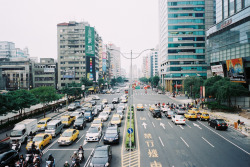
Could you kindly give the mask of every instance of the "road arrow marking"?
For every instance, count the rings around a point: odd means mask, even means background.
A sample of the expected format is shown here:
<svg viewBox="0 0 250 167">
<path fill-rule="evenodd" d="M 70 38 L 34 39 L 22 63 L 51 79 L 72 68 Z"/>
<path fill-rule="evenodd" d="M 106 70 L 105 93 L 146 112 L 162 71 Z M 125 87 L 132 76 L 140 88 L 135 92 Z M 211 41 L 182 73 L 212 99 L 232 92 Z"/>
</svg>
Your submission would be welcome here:
<svg viewBox="0 0 250 167">
<path fill-rule="evenodd" d="M 169 124 L 172 129 L 173 127 L 168 121 L 168 125 Z"/>
<path fill-rule="evenodd" d="M 165 130 L 165 123 L 164 125 L 161 121 L 160 126 L 162 126 Z"/>
<path fill-rule="evenodd" d="M 192 124 L 200 129 L 203 129 L 197 124 L 194 123 Z"/>
<path fill-rule="evenodd" d="M 146 128 L 147 124 L 144 122 L 142 124 L 146 130 Z"/>
</svg>

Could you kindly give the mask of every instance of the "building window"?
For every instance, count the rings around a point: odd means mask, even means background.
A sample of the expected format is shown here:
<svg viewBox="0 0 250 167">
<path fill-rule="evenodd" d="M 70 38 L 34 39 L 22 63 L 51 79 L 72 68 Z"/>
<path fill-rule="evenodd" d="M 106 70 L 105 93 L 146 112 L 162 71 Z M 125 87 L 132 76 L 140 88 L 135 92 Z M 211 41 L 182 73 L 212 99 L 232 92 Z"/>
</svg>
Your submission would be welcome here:
<svg viewBox="0 0 250 167">
<path fill-rule="evenodd" d="M 235 13 L 235 9 L 234 0 L 229 0 L 229 12 L 230 16 L 234 14 Z"/>
</svg>

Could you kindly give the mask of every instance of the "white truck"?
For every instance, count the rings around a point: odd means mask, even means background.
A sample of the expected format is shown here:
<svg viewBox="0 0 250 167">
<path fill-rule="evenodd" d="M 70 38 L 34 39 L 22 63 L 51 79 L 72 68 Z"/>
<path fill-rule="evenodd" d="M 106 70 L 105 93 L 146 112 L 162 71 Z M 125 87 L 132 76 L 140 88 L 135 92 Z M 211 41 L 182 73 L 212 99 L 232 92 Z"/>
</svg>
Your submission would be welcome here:
<svg viewBox="0 0 250 167">
<path fill-rule="evenodd" d="M 22 121 L 18 123 L 17 123 L 13 129 L 10 134 L 10 140 L 13 141 L 19 141 L 21 143 L 25 142 L 26 141 L 27 141 L 28 136 L 30 133 L 35 134 L 37 131 L 37 119 L 27 119 Z"/>
</svg>

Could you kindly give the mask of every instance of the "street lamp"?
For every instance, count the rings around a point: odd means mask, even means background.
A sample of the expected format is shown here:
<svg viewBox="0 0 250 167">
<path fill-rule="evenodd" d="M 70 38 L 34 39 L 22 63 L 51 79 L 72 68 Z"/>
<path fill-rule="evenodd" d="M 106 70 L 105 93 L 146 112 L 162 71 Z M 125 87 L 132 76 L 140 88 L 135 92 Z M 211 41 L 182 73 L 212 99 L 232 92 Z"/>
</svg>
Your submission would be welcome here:
<svg viewBox="0 0 250 167">
<path fill-rule="evenodd" d="M 132 75 L 132 63 L 133 59 L 136 59 L 140 57 L 142 53 L 146 52 L 144 51 L 152 50 L 150 51 L 154 50 L 154 48 L 150 49 L 146 49 L 139 53 L 139 55 L 134 58 L 132 56 L 132 51 L 131 49 L 131 54 L 130 58 L 125 56 L 124 55 L 121 51 L 120 53 L 120 50 L 112 49 L 113 48 L 108 48 L 108 50 L 113 50 L 119 52 L 124 58 L 129 59 L 131 60 L 130 75 L 130 81 L 131 79 L 130 84 L 130 103 L 129 105 L 130 111 L 133 103 L 133 95 L 132 82 L 133 84 Z M 132 112 L 130 112 L 130 130 L 131 128 L 131 124 Z M 132 145 L 131 141 L 131 137 L 130 140 L 130 153 L 131 151 L 131 143 Z M 131 158 L 130 156 L 129 163 L 130 165 Z"/>
</svg>

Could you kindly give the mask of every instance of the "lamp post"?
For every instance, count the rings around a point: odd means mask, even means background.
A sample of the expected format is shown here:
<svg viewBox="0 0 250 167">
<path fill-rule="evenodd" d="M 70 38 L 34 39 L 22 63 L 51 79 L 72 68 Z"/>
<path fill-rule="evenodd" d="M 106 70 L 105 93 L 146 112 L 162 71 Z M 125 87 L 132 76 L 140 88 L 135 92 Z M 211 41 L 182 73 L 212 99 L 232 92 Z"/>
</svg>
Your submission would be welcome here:
<svg viewBox="0 0 250 167">
<path fill-rule="evenodd" d="M 146 49 L 141 52 L 140 52 L 138 56 L 134 58 L 132 56 L 133 54 L 131 49 L 130 56 L 130 58 L 129 58 L 125 56 L 124 55 L 123 53 L 118 50 L 110 48 L 107 49 L 109 50 L 113 50 L 119 52 L 124 58 L 129 59 L 130 59 L 131 63 L 130 61 L 131 64 L 130 69 L 130 91 L 129 95 L 130 93 L 130 100 L 129 107 L 130 111 L 133 103 L 133 90 L 132 86 L 133 82 L 132 77 L 132 65 L 133 59 L 136 59 L 141 56 L 141 54 L 145 52 L 146 51 L 151 50 L 151 51 L 155 49 Z M 130 112 L 130 130 L 131 128 L 131 122 L 132 112 Z M 130 147 L 130 154 L 131 152 L 131 147 L 132 143 L 131 142 L 131 138 L 129 138 L 130 140 L 129 139 Z M 129 166 L 130 166 L 131 158 L 130 156 L 129 162 Z"/>
</svg>

